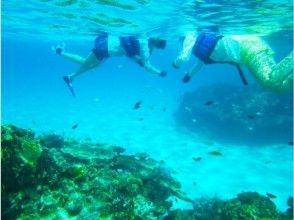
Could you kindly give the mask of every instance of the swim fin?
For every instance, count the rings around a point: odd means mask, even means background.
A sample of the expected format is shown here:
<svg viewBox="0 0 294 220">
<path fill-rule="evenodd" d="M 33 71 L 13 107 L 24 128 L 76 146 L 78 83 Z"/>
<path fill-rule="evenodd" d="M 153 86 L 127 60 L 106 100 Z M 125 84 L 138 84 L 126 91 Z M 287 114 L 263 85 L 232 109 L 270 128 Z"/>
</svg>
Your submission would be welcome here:
<svg viewBox="0 0 294 220">
<path fill-rule="evenodd" d="M 70 76 L 64 76 L 63 79 L 68 87 L 71 93 L 74 97 L 76 97 L 72 84 L 72 82 L 69 77 Z"/>
</svg>

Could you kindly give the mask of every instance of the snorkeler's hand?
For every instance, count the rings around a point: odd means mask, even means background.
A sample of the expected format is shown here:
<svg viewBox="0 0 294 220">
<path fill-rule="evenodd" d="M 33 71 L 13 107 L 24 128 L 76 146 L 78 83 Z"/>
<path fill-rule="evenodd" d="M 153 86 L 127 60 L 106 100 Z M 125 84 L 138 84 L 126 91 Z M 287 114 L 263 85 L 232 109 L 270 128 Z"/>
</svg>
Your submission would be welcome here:
<svg viewBox="0 0 294 220">
<path fill-rule="evenodd" d="M 174 63 L 176 62 L 173 62 L 172 65 L 173 68 L 177 69 L 181 68 Z"/>
<path fill-rule="evenodd" d="M 51 49 L 55 52 L 55 54 L 61 55 L 64 51 L 65 47 L 65 44 L 63 43 L 60 45 L 54 46 L 53 45 Z"/>
<path fill-rule="evenodd" d="M 163 70 L 163 71 L 160 72 L 159 76 L 164 77 L 168 76 L 167 75 L 167 72 Z"/>
<path fill-rule="evenodd" d="M 144 67 L 144 62 L 140 59 L 136 62 L 142 67 Z"/>
<path fill-rule="evenodd" d="M 184 83 L 188 83 L 191 79 L 191 77 L 187 72 L 183 78 L 182 79 L 183 84 Z"/>
</svg>

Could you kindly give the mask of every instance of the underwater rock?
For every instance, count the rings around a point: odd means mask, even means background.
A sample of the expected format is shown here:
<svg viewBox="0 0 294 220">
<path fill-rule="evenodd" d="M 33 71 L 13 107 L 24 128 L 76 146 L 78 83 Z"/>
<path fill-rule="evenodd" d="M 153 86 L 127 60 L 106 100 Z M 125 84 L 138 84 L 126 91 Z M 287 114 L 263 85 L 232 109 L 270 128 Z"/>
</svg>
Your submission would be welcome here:
<svg viewBox="0 0 294 220">
<path fill-rule="evenodd" d="M 213 139 L 222 142 L 227 142 L 239 144 L 286 144 L 293 139 L 293 113 L 293 98 L 291 93 L 287 94 L 272 93 L 264 90 L 256 86 L 252 85 L 244 87 L 240 87 L 229 84 L 216 84 L 203 87 L 198 89 L 193 92 L 184 94 L 180 104 L 175 114 L 175 120 L 180 127 L 187 128 L 191 131 L 202 135 L 209 139 Z M 208 103 L 207 100 L 214 100 L 213 104 L 207 106 L 202 103 Z"/>
<path fill-rule="evenodd" d="M 45 135 L 42 137 L 41 138 L 41 143 L 44 147 L 51 148 L 62 148 L 64 145 L 64 138 L 62 136 L 54 134 L 49 134 L 51 135 Z"/>
</svg>

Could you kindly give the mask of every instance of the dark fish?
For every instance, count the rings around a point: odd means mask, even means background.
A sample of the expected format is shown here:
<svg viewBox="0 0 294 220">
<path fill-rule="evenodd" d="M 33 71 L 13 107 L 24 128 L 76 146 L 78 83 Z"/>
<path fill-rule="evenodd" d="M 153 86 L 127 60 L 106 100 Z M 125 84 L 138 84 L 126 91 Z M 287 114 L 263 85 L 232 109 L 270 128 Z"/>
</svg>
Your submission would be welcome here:
<svg viewBox="0 0 294 220">
<path fill-rule="evenodd" d="M 293 141 L 289 141 L 288 144 L 291 146 L 293 146 Z"/>
<path fill-rule="evenodd" d="M 192 157 L 192 159 L 196 162 L 197 162 L 203 159 L 200 157 Z"/>
<path fill-rule="evenodd" d="M 256 116 L 254 115 L 247 115 L 247 118 L 252 119 L 252 120 L 255 119 Z"/>
<path fill-rule="evenodd" d="M 208 101 L 206 102 L 205 103 L 206 106 L 209 106 L 216 103 L 213 101 Z"/>
<path fill-rule="evenodd" d="M 203 141 L 203 144 L 210 146 L 213 146 L 215 143 L 211 141 Z"/>
<path fill-rule="evenodd" d="M 143 118 L 141 117 L 138 119 L 141 121 L 143 121 Z"/>
<path fill-rule="evenodd" d="M 141 101 L 139 101 L 135 103 L 133 107 L 133 109 L 139 109 L 141 106 Z"/>
<path fill-rule="evenodd" d="M 164 113 L 166 110 L 166 108 L 163 108 Z"/>
<path fill-rule="evenodd" d="M 223 154 L 221 152 L 217 151 L 212 151 L 210 152 L 207 153 L 214 156 L 222 156 Z"/>
<path fill-rule="evenodd" d="M 78 126 L 78 124 L 74 124 L 72 127 L 72 129 L 76 129 Z"/>
<path fill-rule="evenodd" d="M 266 196 L 267 196 L 272 199 L 278 198 L 277 197 L 277 196 L 271 193 L 268 193 L 267 191 Z"/>
<path fill-rule="evenodd" d="M 123 147 L 117 146 L 112 150 L 115 152 L 119 154 L 120 154 L 126 151 L 125 150 Z"/>
<path fill-rule="evenodd" d="M 293 196 L 289 196 L 287 200 L 287 204 L 290 208 L 291 206 L 293 210 Z M 292 212 L 291 211 L 291 213 L 292 213 Z"/>
</svg>

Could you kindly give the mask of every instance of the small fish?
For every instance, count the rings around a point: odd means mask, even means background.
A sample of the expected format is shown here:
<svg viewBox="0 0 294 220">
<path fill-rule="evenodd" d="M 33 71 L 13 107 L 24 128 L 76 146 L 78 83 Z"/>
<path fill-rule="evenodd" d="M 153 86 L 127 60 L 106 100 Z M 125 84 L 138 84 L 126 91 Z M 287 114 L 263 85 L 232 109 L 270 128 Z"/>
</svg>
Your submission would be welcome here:
<svg viewBox="0 0 294 220">
<path fill-rule="evenodd" d="M 186 106 L 184 109 L 187 111 L 191 111 L 191 108 L 190 108 Z"/>
<path fill-rule="evenodd" d="M 197 186 L 197 184 L 194 180 L 193 185 L 193 186 Z"/>
<path fill-rule="evenodd" d="M 202 157 L 192 157 L 192 159 L 196 162 L 200 162 L 198 161 L 202 160 Z"/>
<path fill-rule="evenodd" d="M 293 141 L 289 141 L 288 144 L 288 145 L 293 146 Z"/>
<path fill-rule="evenodd" d="M 216 103 L 213 101 L 208 101 L 206 102 L 205 103 L 206 106 L 209 106 Z"/>
<path fill-rule="evenodd" d="M 197 121 L 197 120 L 193 118 L 192 121 L 194 123 L 198 122 Z"/>
<path fill-rule="evenodd" d="M 76 129 L 78 126 L 78 124 L 74 124 L 72 127 L 72 129 Z"/>
<path fill-rule="evenodd" d="M 263 113 L 261 112 L 256 112 L 256 115 L 259 116 L 263 116 Z"/>
<path fill-rule="evenodd" d="M 166 110 L 166 108 L 163 108 L 164 113 Z"/>
<path fill-rule="evenodd" d="M 215 143 L 211 141 L 207 140 L 208 141 L 203 141 L 203 144 L 210 146 L 213 146 Z"/>
<path fill-rule="evenodd" d="M 274 199 L 278 197 L 277 196 L 271 193 L 268 193 L 267 191 L 266 196 L 269 197 L 270 199 Z"/>
<path fill-rule="evenodd" d="M 255 119 L 256 116 L 254 115 L 247 115 L 247 118 L 252 119 L 252 120 Z"/>
<path fill-rule="evenodd" d="M 135 103 L 133 107 L 133 109 L 139 109 L 141 106 L 141 101 L 139 101 Z"/>
<path fill-rule="evenodd" d="M 221 152 L 217 151 L 211 151 L 207 153 L 214 156 L 222 156 L 223 154 Z"/>
<path fill-rule="evenodd" d="M 141 117 L 140 116 L 139 121 L 143 121 L 143 117 Z"/>
</svg>

